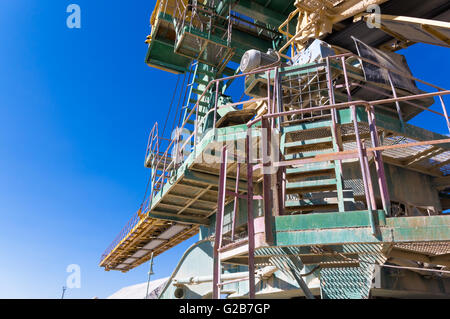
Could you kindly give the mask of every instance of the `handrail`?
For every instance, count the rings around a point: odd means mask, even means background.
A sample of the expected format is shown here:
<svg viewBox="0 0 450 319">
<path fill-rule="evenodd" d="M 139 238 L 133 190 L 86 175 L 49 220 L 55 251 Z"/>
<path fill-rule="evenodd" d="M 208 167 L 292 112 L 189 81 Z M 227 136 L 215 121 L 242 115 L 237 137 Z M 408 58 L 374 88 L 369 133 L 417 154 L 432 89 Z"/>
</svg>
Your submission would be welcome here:
<svg viewBox="0 0 450 319">
<path fill-rule="evenodd" d="M 276 117 L 294 115 L 301 114 L 313 111 L 336 109 L 346 108 L 353 105 L 357 105 L 369 107 L 372 105 L 377 106 L 382 104 L 405 101 L 414 100 L 418 99 L 439 96 L 448 95 L 450 94 L 450 90 L 443 91 L 401 97 L 385 99 L 372 101 L 359 100 L 355 101 L 339 103 L 331 105 L 326 105 L 308 108 L 289 111 L 281 112 L 277 113 L 265 114 L 248 122 L 247 125 L 249 128 L 255 124 L 263 119 L 276 118 Z M 441 113 L 427 109 L 425 110 L 445 117 L 445 115 Z"/>
<path fill-rule="evenodd" d="M 178 152 L 183 151 L 188 144 L 193 141 L 194 151 L 198 142 L 198 127 L 203 124 L 198 121 L 199 106 L 206 93 L 212 89 L 213 85 L 216 87 L 214 108 L 207 113 L 214 112 L 214 130 L 216 122 L 218 106 L 219 82 L 256 74 L 266 74 L 268 83 L 270 84 L 270 72 L 278 70 L 278 66 L 273 66 L 244 73 L 212 80 L 208 84 L 178 130 L 182 131 L 186 126 L 191 118 L 196 114 L 194 131 L 183 144 L 179 145 L 178 136 L 169 139 L 158 136 L 158 126 L 156 122 L 150 133 L 146 151 L 146 160 L 150 153 L 156 154 L 155 169 L 163 168 L 161 176 L 153 179 L 153 185 L 160 185 L 157 192 L 162 192 L 165 184 L 170 179 L 167 175 L 172 168 L 176 168 Z M 442 113 L 410 103 L 410 104 L 423 110 L 431 112 L 445 118 L 450 133 L 450 122 L 442 96 L 450 94 L 450 90 L 446 90 L 437 86 L 397 70 L 390 69 L 379 64 L 351 53 L 346 53 L 328 57 L 329 60 L 353 57 L 381 68 L 426 85 L 438 90 L 438 92 L 427 93 L 369 101 L 360 100 L 319 106 L 302 109 L 280 112 L 276 112 L 272 105 L 273 111 L 249 121 L 246 126 L 250 128 L 259 121 L 306 113 L 311 111 L 334 110 L 345 108 L 356 108 L 356 106 L 364 106 L 369 115 L 373 117 L 373 108 L 383 104 L 403 102 L 420 99 L 439 97 L 443 109 Z M 143 207 L 136 213 L 131 218 L 102 255 L 102 261 L 116 248 L 146 215 L 150 211 L 153 198 L 156 193 L 154 188 L 150 195 L 145 201 Z M 376 146 L 365 149 L 364 145 L 359 144 L 360 158 L 363 162 L 368 159 L 365 153 L 381 152 L 390 149 L 403 148 L 421 145 L 429 145 L 450 143 L 450 139 L 443 139 L 439 140 L 416 142 L 384 146 Z M 347 156 L 352 156 L 359 150 L 353 150 L 327 154 L 332 157 Z M 169 142 L 164 153 L 159 150 L 161 138 Z M 292 161 L 272 163 L 276 166 L 292 165 Z M 268 96 L 257 100 L 267 100 L 270 107 L 270 85 L 268 85 Z M 170 157 L 168 152 L 175 147 L 176 154 L 175 158 Z M 230 104 L 223 106 L 239 105 L 253 100 Z M 287 72 L 295 72 L 294 68 Z M 275 106 L 276 94 L 273 102 Z M 170 159 L 170 163 L 166 162 Z"/>
</svg>

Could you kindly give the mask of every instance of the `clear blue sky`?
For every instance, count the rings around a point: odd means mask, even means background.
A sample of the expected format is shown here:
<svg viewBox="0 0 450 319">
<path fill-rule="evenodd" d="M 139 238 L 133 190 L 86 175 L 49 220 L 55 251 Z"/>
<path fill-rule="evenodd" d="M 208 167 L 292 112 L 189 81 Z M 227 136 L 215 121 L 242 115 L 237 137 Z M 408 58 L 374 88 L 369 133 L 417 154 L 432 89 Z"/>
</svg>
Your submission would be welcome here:
<svg viewBox="0 0 450 319">
<path fill-rule="evenodd" d="M 83 0 L 1 0 L 0 6 L 0 298 L 58 298 L 67 276 L 66 267 L 71 264 L 81 265 L 82 288 L 66 291 L 67 298 L 107 297 L 121 287 L 146 281 L 147 264 L 126 274 L 103 271 L 98 265 L 100 255 L 139 206 L 146 185 L 148 170 L 143 167 L 144 155 L 148 134 L 155 120 L 163 123 L 177 77 L 148 67 L 143 63 L 146 52 L 145 38 L 149 31 L 149 19 L 155 1 Z M 407 57 L 415 75 L 444 87 L 450 87 L 446 74 L 450 68 L 447 49 L 419 45 L 408 50 Z M 169 276 L 184 251 L 194 240 L 190 240 L 156 258 L 154 279 Z M 82 27 L 79 31 L 66 28 L 66 7 L 71 3 L 78 3 L 82 10 Z M 422 125 L 443 132 L 443 127 L 425 117 Z"/>
</svg>

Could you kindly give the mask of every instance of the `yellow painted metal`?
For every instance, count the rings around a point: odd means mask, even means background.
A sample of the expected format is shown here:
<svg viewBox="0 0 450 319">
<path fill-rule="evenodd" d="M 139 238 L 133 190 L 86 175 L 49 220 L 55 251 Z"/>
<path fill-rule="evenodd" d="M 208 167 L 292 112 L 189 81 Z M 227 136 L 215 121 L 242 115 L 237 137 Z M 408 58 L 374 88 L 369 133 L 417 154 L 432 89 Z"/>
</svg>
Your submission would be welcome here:
<svg viewBox="0 0 450 319">
<path fill-rule="evenodd" d="M 381 15 L 378 17 L 380 20 L 380 29 L 395 38 L 406 43 L 410 42 L 413 43 L 421 42 L 439 46 L 450 47 L 450 22 L 440 21 L 410 17 L 387 15 Z M 369 21 L 374 20 L 374 14 L 364 15 L 364 20 Z"/>
<path fill-rule="evenodd" d="M 308 40 L 312 38 L 319 38 L 332 32 L 334 24 L 338 23 L 348 18 L 366 11 L 369 6 L 379 5 L 389 0 L 365 0 L 361 1 L 355 0 L 337 0 L 333 1 L 327 0 L 298 0 L 295 2 L 296 10 L 291 13 L 288 18 L 280 27 L 279 31 L 288 37 L 288 42 L 278 51 L 282 53 L 291 46 L 291 56 L 297 51 L 304 49 Z M 283 30 L 297 14 L 297 21 L 296 35 L 292 35 Z"/>
<path fill-rule="evenodd" d="M 160 17 L 162 12 L 167 16 L 176 17 L 180 18 L 184 11 L 187 5 L 189 0 L 157 0 L 155 7 L 153 11 L 150 19 L 151 29 L 151 34 L 147 36 L 145 42 L 150 46 L 152 45 L 152 41 L 156 38 L 156 34 L 158 31 L 160 24 Z M 175 74 L 181 73 L 159 65 L 148 63 L 149 66 L 160 70 Z M 186 20 L 189 21 L 191 17 L 186 17 Z"/>
<path fill-rule="evenodd" d="M 157 23 L 157 21 L 160 13 L 162 12 L 171 16 L 175 16 L 176 12 L 177 4 L 184 10 L 188 4 L 188 0 L 157 0 L 157 2 L 155 6 L 155 8 L 151 16 L 150 22 L 153 28 Z"/>
</svg>

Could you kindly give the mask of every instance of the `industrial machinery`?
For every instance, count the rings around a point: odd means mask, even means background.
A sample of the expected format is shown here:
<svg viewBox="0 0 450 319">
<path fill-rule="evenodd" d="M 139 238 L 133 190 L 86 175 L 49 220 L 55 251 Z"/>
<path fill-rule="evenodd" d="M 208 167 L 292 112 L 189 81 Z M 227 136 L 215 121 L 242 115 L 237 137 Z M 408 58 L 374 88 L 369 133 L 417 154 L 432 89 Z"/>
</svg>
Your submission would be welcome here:
<svg viewBox="0 0 450 319">
<path fill-rule="evenodd" d="M 173 134 L 155 124 L 150 134 L 145 157 L 145 166 L 151 170 L 148 192 L 138 211 L 102 255 L 100 265 L 107 270 L 129 271 L 196 234 L 199 241 L 186 251 L 158 298 L 406 298 L 417 297 L 450 298 L 450 215 L 446 213 L 450 208 L 450 123 L 445 102 L 450 91 L 414 76 L 400 51 L 418 42 L 450 48 L 450 3 L 445 0 L 291 0 L 158 0 L 152 15 L 146 62 L 149 66 L 177 74 L 182 85 L 177 85 L 168 116 L 173 122 Z M 427 121 L 433 121 L 434 132 L 414 125 L 425 113 Z M 178 102 L 177 113 L 170 112 Z"/>
</svg>

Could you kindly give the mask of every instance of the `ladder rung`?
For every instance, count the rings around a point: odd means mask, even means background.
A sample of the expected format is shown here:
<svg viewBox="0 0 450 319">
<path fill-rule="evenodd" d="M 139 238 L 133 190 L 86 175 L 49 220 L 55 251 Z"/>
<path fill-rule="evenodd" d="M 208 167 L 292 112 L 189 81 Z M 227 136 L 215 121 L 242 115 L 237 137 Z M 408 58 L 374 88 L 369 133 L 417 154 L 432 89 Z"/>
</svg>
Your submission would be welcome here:
<svg viewBox="0 0 450 319">
<path fill-rule="evenodd" d="M 199 79 L 196 78 L 194 81 L 199 84 L 207 86 L 209 83 L 209 82 Z"/>
<path fill-rule="evenodd" d="M 292 182 L 290 182 L 286 183 L 286 189 L 293 189 L 310 188 L 315 187 L 332 186 L 336 185 L 337 181 L 333 178 L 334 179 L 325 179 L 308 181 Z"/>
<path fill-rule="evenodd" d="M 192 92 L 198 94 L 200 97 L 204 92 L 204 91 L 196 89 L 192 89 Z M 207 92 L 203 95 L 209 97 L 211 94 L 208 92 Z"/>
<path fill-rule="evenodd" d="M 198 115 L 200 116 L 204 116 L 207 114 L 203 112 L 201 112 L 199 110 Z M 192 110 L 193 109 L 187 108 L 187 112 L 190 113 Z M 196 112 L 192 113 L 195 114 L 196 114 Z"/>
<path fill-rule="evenodd" d="M 320 144 L 324 143 L 328 143 L 332 142 L 332 137 L 325 137 L 323 138 L 309 139 L 292 142 L 285 143 L 285 148 L 295 147 L 299 147 L 309 145 Z"/>
<path fill-rule="evenodd" d="M 319 155 L 330 153 L 331 152 L 327 149 L 323 150 L 313 151 L 307 151 L 301 152 L 301 154 L 298 153 L 285 155 L 285 159 L 288 160 L 298 159 L 314 157 L 314 156 Z"/>
<path fill-rule="evenodd" d="M 210 106 L 209 105 L 209 103 L 200 101 L 199 104 L 200 105 L 206 107 Z M 190 98 L 189 103 L 190 103 L 195 105 L 197 102 L 197 100 L 191 99 Z"/>
<path fill-rule="evenodd" d="M 316 163 L 304 164 L 298 167 L 287 168 L 286 171 L 287 174 L 292 173 L 303 172 L 308 171 L 327 170 L 335 168 L 335 166 L 333 162 L 327 163 L 329 162 L 318 162 L 320 163 Z"/>
<path fill-rule="evenodd" d="M 209 71 L 198 69 L 197 68 L 197 73 L 198 73 L 210 76 L 211 77 L 215 77 L 215 73 Z"/>
</svg>

